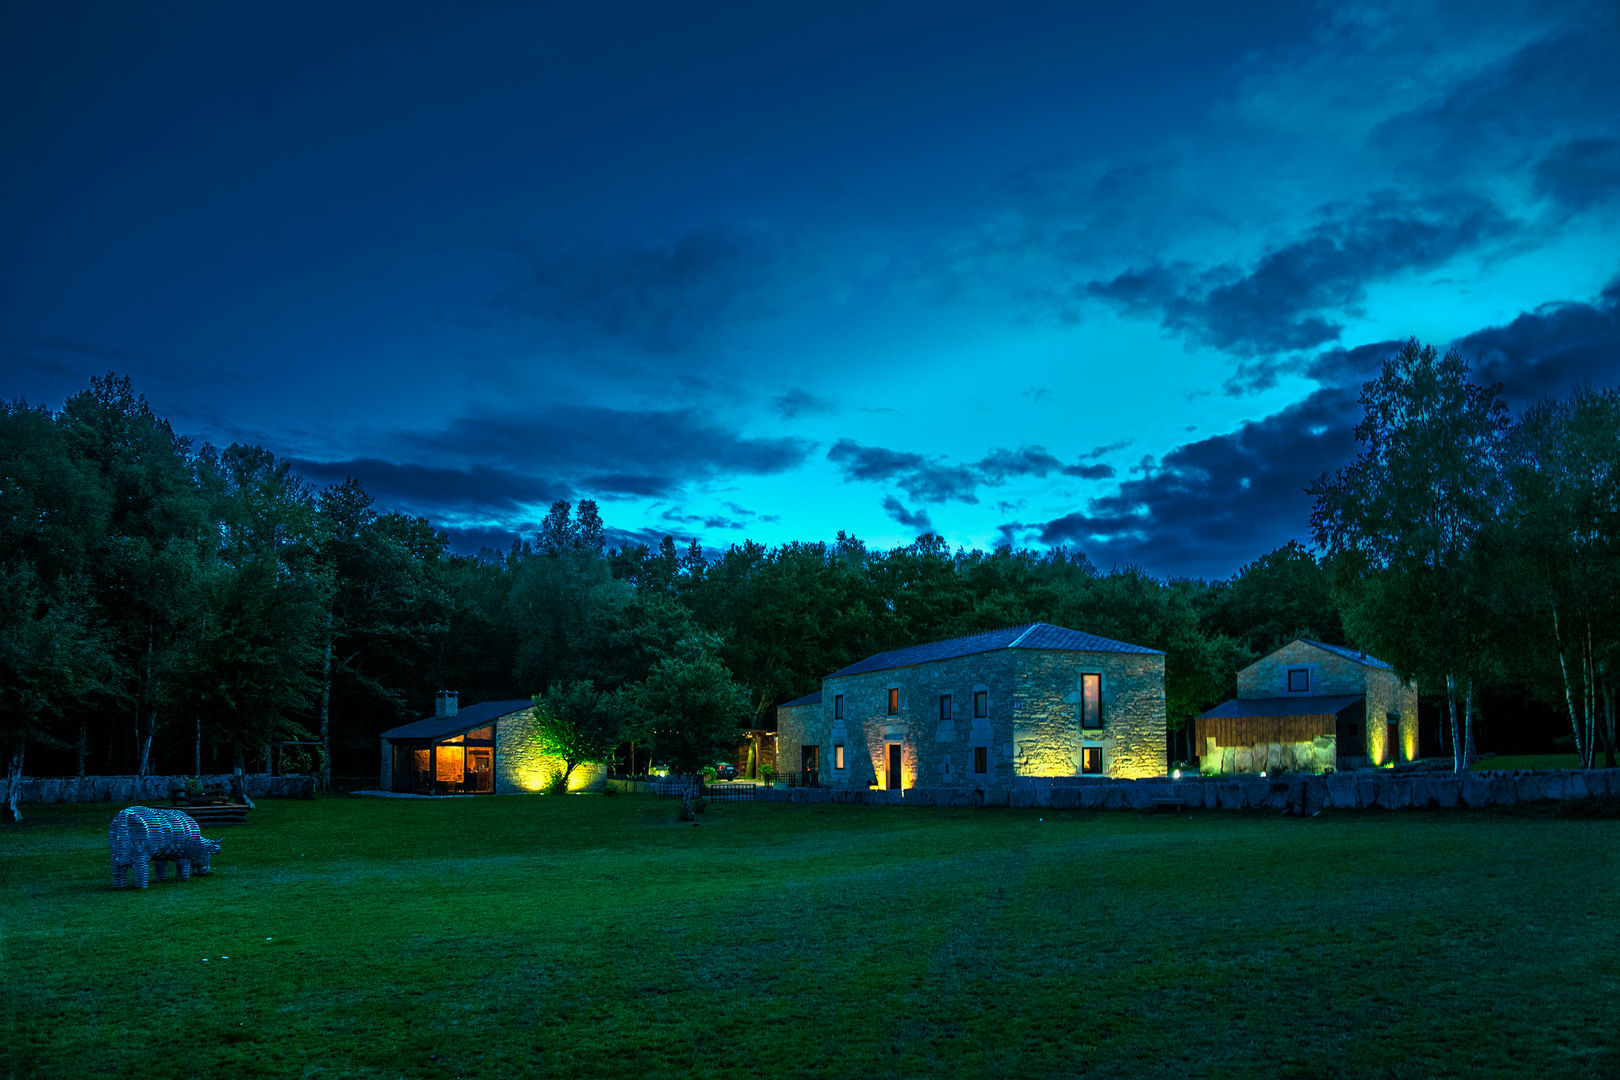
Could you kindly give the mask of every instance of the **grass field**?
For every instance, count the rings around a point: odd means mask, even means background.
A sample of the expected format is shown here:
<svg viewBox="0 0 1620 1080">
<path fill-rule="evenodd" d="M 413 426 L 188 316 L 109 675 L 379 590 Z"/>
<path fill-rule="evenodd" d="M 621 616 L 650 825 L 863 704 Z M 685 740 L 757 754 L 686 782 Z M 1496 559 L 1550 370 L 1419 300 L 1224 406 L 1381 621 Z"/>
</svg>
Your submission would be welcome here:
<svg viewBox="0 0 1620 1080">
<path fill-rule="evenodd" d="M 429 800 L 335 797 L 309 802 L 262 802 L 248 826 L 213 831 L 225 843 L 212 877 L 112 891 L 106 861 L 107 805 L 30 807 L 25 823 L 0 827 L 0 1077 L 447 1077 L 554 1076 L 1055 1077 L 1587 1077 L 1620 1075 L 1620 823 L 1611 809 L 1581 818 L 1532 813 L 1421 813 L 1278 817 L 738 804 L 712 807 L 700 825 L 676 825 L 672 801 L 591 796 Z"/>
</svg>

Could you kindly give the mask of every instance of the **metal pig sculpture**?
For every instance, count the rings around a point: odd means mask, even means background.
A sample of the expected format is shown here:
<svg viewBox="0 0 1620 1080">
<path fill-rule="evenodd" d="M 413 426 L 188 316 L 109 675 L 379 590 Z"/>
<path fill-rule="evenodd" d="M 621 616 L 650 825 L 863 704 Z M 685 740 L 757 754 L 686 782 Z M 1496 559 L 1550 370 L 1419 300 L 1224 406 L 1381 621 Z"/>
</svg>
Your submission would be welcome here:
<svg viewBox="0 0 1620 1080">
<path fill-rule="evenodd" d="M 134 806 L 117 812 L 109 826 L 109 846 L 113 888 L 121 888 L 131 883 L 138 888 L 149 887 L 150 865 L 155 865 L 158 881 L 165 880 L 168 862 L 174 862 L 179 881 L 188 880 L 192 872 L 209 875 L 211 855 L 221 849 L 219 842 L 201 837 L 198 825 L 190 816 L 180 811 Z"/>
</svg>

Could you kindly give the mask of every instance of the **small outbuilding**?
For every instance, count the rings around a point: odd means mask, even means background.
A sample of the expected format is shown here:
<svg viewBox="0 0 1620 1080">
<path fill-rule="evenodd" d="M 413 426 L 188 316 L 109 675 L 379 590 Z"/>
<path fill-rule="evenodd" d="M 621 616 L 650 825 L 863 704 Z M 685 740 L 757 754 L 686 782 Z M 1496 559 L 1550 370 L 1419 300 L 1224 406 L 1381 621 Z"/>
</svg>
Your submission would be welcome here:
<svg viewBox="0 0 1620 1080">
<path fill-rule="evenodd" d="M 1236 673 L 1238 696 L 1202 714 L 1195 719 L 1195 741 L 1202 771 L 1212 773 L 1344 770 L 1413 760 L 1418 752 L 1418 697 L 1415 683 L 1401 681 L 1389 664 L 1358 649 L 1299 638 Z"/>
<path fill-rule="evenodd" d="M 435 714 L 381 733 L 381 787 L 388 792 L 425 795 L 500 794 L 542 791 L 551 775 L 563 771 L 562 761 L 542 754 L 537 744 L 532 701 L 525 699 L 483 702 L 460 709 L 457 692 L 441 691 L 436 695 Z M 580 790 L 596 784 L 606 774 L 603 765 L 589 763 L 577 766 L 569 780 L 569 790 Z"/>
</svg>

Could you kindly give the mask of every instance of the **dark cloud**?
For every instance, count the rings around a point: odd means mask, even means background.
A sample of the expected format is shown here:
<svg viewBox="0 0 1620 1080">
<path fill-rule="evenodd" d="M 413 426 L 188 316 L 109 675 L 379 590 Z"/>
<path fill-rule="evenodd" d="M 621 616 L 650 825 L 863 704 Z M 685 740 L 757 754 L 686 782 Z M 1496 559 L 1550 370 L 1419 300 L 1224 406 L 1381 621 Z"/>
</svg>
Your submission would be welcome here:
<svg viewBox="0 0 1620 1080">
<path fill-rule="evenodd" d="M 799 388 L 794 388 L 773 400 L 773 405 L 778 413 L 784 417 L 790 419 L 809 414 L 828 414 L 835 411 L 835 406 L 828 400 L 809 393 Z"/>
<path fill-rule="evenodd" d="M 331 461 L 290 458 L 293 468 L 316 486 L 339 483 L 350 477 L 357 478 L 381 505 L 396 503 L 436 518 L 435 510 L 457 510 L 508 511 L 534 505 L 542 505 L 572 495 L 566 488 L 506 469 L 486 466 L 436 467 L 366 458 Z"/>
<path fill-rule="evenodd" d="M 628 410 L 576 405 L 553 405 L 533 413 L 459 417 L 441 432 L 407 440 L 407 447 L 431 450 L 435 456 L 499 461 L 533 470 L 573 476 L 585 471 L 598 476 L 667 477 L 676 483 L 724 472 L 769 476 L 801 465 L 813 444 L 792 438 L 748 439 L 715 423 L 697 409 Z"/>
<path fill-rule="evenodd" d="M 1338 209 L 1294 240 L 1267 252 L 1249 269 L 1230 264 L 1197 273 L 1184 265 L 1153 264 L 1079 286 L 1080 293 L 1103 300 L 1129 315 L 1154 317 L 1167 329 L 1216 348 L 1249 356 L 1304 350 L 1335 341 L 1343 328 L 1331 316 L 1362 301 L 1367 285 L 1402 271 L 1431 268 L 1506 234 L 1512 223 L 1490 201 L 1455 191 L 1418 202 L 1391 195 L 1376 196 L 1357 206 Z"/>
<path fill-rule="evenodd" d="M 1081 455 L 1082 460 L 1098 458 L 1128 448 L 1135 443 L 1135 439 L 1126 437 L 1109 444 L 1097 446 L 1087 453 Z"/>
<path fill-rule="evenodd" d="M 929 503 L 942 503 L 953 499 L 968 503 L 978 503 L 976 491 L 981 479 L 968 467 L 949 465 L 917 453 L 864 446 L 849 439 L 840 439 L 828 452 L 827 459 L 842 469 L 846 481 L 892 481 L 913 499 Z"/>
<path fill-rule="evenodd" d="M 1044 523 L 1007 523 L 1000 530 L 1009 543 L 1026 535 L 1045 545 L 1076 547 L 1100 567 L 1135 565 L 1165 576 L 1217 577 L 1292 538 L 1307 536 L 1310 507 L 1306 487 L 1322 473 L 1345 465 L 1356 452 L 1353 430 L 1361 415 L 1357 393 L 1336 387 L 1318 391 L 1303 401 L 1263 420 L 1244 424 L 1238 431 L 1178 447 L 1138 478 L 1123 482 L 1116 493 L 1090 501 L 1084 509 Z"/>
<path fill-rule="evenodd" d="M 1504 396 L 1515 407 L 1523 407 L 1547 397 L 1564 397 L 1577 385 L 1620 386 L 1620 277 L 1615 278 L 1593 302 L 1550 304 L 1516 317 L 1510 324 L 1474 332 L 1453 343 L 1460 353 L 1472 361 L 1477 381 L 1501 384 Z"/>
<path fill-rule="evenodd" d="M 685 514 L 671 508 L 660 515 L 660 519 L 676 524 L 701 526 L 706 529 L 742 530 L 746 527 L 744 522 L 717 515 Z"/>
<path fill-rule="evenodd" d="M 1571 210 L 1580 211 L 1620 197 L 1620 138 L 1603 137 L 1572 139 L 1559 145 L 1538 163 L 1534 171 L 1537 191 Z"/>
<path fill-rule="evenodd" d="M 918 536 L 934 532 L 933 527 L 926 511 L 920 510 L 913 512 L 909 510 L 895 497 L 887 496 L 883 501 L 883 509 L 892 519 L 903 526 L 917 530 Z"/>
<path fill-rule="evenodd" d="M 1063 475 L 1090 480 L 1108 479 L 1114 476 L 1116 471 L 1112 465 L 1098 463 L 1096 464 L 1079 464 L 1064 467 L 1061 471 Z"/>
<path fill-rule="evenodd" d="M 973 467 L 985 484 L 996 487 L 1011 478 L 1030 475 L 1044 477 L 1050 472 L 1062 469 L 1062 462 L 1038 446 L 1024 446 L 1015 451 L 1006 449 L 993 449 Z"/>
<path fill-rule="evenodd" d="M 679 486 L 677 481 L 669 475 L 622 473 L 589 474 L 580 478 L 579 485 L 581 489 L 599 496 L 629 496 L 660 497 L 670 494 Z"/>
<path fill-rule="evenodd" d="M 618 338 L 650 352 L 666 354 L 687 349 L 736 316 L 762 313 L 776 255 L 760 235 L 733 229 L 712 229 L 687 233 L 670 245 L 629 245 L 614 249 L 577 247 L 545 251 L 533 257 L 533 282 L 515 301 L 517 307 L 570 339 Z"/>
<path fill-rule="evenodd" d="M 1372 133 L 1370 144 L 1394 159 L 1400 174 L 1425 180 L 1520 172 L 1537 150 L 1573 132 L 1614 135 L 1620 111 L 1620 66 L 1613 61 L 1620 48 L 1620 7 L 1606 1 L 1586 7 L 1584 24 L 1572 32 L 1533 41 L 1501 63 L 1491 65 L 1459 84 L 1443 100 L 1391 118 Z"/>
<path fill-rule="evenodd" d="M 916 453 L 865 446 L 848 439 L 840 439 L 829 452 L 828 459 L 841 468 L 847 481 L 892 482 L 914 500 L 936 505 L 951 500 L 977 504 L 979 486 L 1002 486 L 1012 479 L 1027 476 L 1044 477 L 1052 472 L 1068 472 L 1059 460 L 1040 446 L 1026 445 L 1017 449 L 995 448 L 980 460 L 969 465 L 954 465 Z"/>
</svg>

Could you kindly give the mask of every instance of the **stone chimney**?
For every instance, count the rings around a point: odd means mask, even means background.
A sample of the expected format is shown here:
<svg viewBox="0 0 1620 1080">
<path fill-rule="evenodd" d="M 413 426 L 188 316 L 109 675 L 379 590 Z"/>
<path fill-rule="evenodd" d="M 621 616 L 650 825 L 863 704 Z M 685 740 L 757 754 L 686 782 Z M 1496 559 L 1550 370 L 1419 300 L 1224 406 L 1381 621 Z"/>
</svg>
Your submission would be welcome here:
<svg viewBox="0 0 1620 1080">
<path fill-rule="evenodd" d="M 458 711 L 458 692 L 441 690 L 436 693 L 435 714 L 436 718 L 448 718 L 456 716 Z"/>
</svg>

